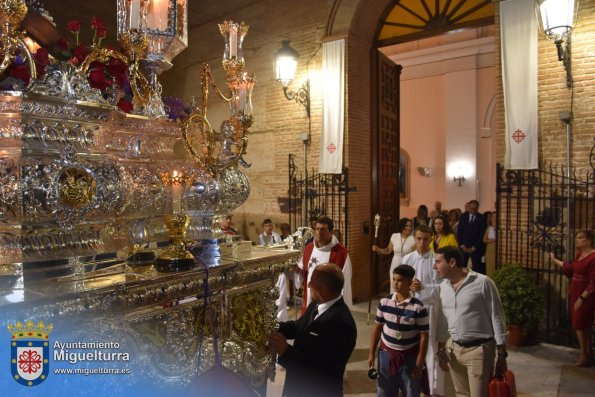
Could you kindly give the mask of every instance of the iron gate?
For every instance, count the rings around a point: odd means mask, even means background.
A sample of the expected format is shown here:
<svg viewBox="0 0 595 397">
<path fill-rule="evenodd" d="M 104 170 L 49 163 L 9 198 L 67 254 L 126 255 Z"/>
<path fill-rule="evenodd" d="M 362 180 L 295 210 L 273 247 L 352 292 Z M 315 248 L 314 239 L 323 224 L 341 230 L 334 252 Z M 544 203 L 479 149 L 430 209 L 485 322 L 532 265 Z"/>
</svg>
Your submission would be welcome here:
<svg viewBox="0 0 595 397">
<path fill-rule="evenodd" d="M 542 165 L 536 170 L 507 170 L 498 164 L 497 173 L 497 228 L 498 232 L 497 245 L 497 266 L 507 263 L 518 263 L 534 274 L 536 282 L 542 287 L 546 294 L 546 316 L 539 339 L 552 343 L 570 345 L 574 343 L 568 308 L 568 280 L 550 260 L 547 253 L 555 252 L 557 257 L 565 260 L 571 260 L 574 253 L 574 235 L 580 230 L 594 227 L 595 219 L 595 179 L 594 169 L 570 172 L 565 166 Z"/>
<path fill-rule="evenodd" d="M 328 216 L 334 221 L 335 229 L 339 234 L 338 238 L 342 244 L 347 245 L 348 239 L 348 195 L 349 191 L 348 178 L 348 169 L 344 168 L 342 174 L 324 174 L 311 172 L 304 182 L 303 172 L 298 172 L 294 155 L 289 154 L 289 217 L 290 231 L 302 226 L 310 226 L 309 220 L 321 216 Z M 307 203 L 306 207 L 307 211 L 303 211 L 303 205 L 304 199 Z"/>
</svg>

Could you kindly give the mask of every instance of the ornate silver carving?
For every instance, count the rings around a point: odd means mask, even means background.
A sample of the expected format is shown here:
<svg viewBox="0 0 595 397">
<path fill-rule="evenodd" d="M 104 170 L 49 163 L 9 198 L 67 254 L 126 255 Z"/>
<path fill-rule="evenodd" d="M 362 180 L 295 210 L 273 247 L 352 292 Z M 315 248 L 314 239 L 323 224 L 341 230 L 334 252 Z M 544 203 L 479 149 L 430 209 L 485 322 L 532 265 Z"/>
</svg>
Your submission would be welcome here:
<svg viewBox="0 0 595 397">
<path fill-rule="evenodd" d="M 35 81 L 30 88 L 31 92 L 49 96 L 67 99 L 109 104 L 104 99 L 100 90 L 91 87 L 85 76 L 80 75 L 72 64 L 68 62 L 62 62 L 60 63 L 50 64 L 46 66 L 45 74 L 42 81 Z"/>
<path fill-rule="evenodd" d="M 32 140 L 38 143 L 32 146 L 26 141 L 26 148 L 36 148 L 40 143 L 43 148 L 52 147 L 61 147 L 68 144 L 78 148 L 91 149 L 94 145 L 94 136 L 99 128 L 98 126 L 86 126 L 79 124 L 70 125 L 59 122 L 55 122 L 50 125 L 43 121 L 39 120 L 34 120 L 24 124 L 22 138 L 27 141 Z"/>
<path fill-rule="evenodd" d="M 25 220 L 31 222 L 49 222 L 51 218 L 60 224 L 76 224 L 89 217 L 94 218 L 117 212 L 124 204 L 122 169 L 113 161 L 89 162 L 77 160 L 74 148 L 69 144 L 64 150 L 63 157 L 48 164 L 41 159 L 27 158 L 22 162 L 22 181 L 23 203 Z M 78 199 L 73 197 L 79 195 Z"/>
<path fill-rule="evenodd" d="M 16 223 L 19 219 L 19 195 L 18 172 L 18 162 L 16 158 L 7 154 L 0 154 L 0 223 Z"/>
<path fill-rule="evenodd" d="M 246 176 L 236 168 L 228 168 L 222 170 L 219 174 L 218 180 L 219 182 L 219 202 L 217 208 L 217 213 L 221 214 L 225 214 L 229 213 L 246 201 L 250 192 L 250 187 L 249 182 Z"/>
<path fill-rule="evenodd" d="M 73 120 L 105 122 L 108 118 L 109 113 L 106 110 L 99 107 L 86 106 L 82 106 L 71 103 L 56 101 L 49 102 L 47 97 L 33 98 L 38 100 L 24 101 L 20 107 L 20 112 L 37 117 L 57 118 Z"/>
</svg>

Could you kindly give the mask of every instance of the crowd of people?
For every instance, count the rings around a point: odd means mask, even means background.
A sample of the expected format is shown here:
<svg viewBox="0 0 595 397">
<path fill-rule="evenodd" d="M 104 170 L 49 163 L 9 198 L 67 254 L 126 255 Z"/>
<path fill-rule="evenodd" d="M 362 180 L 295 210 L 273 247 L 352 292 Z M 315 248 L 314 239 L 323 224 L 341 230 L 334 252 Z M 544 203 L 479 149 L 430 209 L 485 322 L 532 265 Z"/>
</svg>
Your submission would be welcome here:
<svg viewBox="0 0 595 397">
<path fill-rule="evenodd" d="M 433 211 L 429 214 L 427 206 L 421 204 L 417 210 L 417 214 L 413 219 L 405 218 L 399 219 L 397 231 L 391 236 L 388 246 L 384 248 L 373 245 L 372 250 L 382 255 L 389 255 L 394 253 L 392 262 L 389 271 L 389 279 L 391 278 L 395 267 L 401 263 L 404 256 L 414 251 L 415 244 L 412 232 L 419 226 L 425 226 L 430 228 L 431 239 L 429 249 L 435 253 L 438 249 L 449 246 L 458 247 L 463 253 L 465 263 L 476 272 L 489 275 L 495 270 L 496 213 L 489 211 L 482 214 L 479 211 L 479 202 L 474 199 L 465 204 L 465 209 L 464 213 L 459 208 L 448 210 L 442 209 L 442 204 L 439 200 L 435 202 Z"/>
<path fill-rule="evenodd" d="M 455 209 L 443 210 L 439 201 L 430 215 L 426 206 L 419 206 L 416 217 L 400 220 L 386 247 L 372 246 L 372 251 L 380 255 L 393 255 L 389 271 L 390 294 L 379 300 L 368 350 L 369 377 L 377 379 L 377 396 L 396 396 L 399 392 L 406 397 L 445 395 L 445 377 L 450 375 L 457 395 L 479 397 L 488 396 L 488 384 L 494 375 L 503 374 L 506 369 L 506 329 L 504 312 L 496 285 L 488 276 L 495 270 L 496 212 L 479 213 L 479 202 L 472 200 L 465 205 L 465 212 Z M 268 338 L 269 349 L 278 356 L 278 363 L 287 370 L 283 396 L 342 396 L 344 371 L 355 344 L 357 333 L 351 312 L 352 304 L 351 287 L 352 265 L 348 250 L 336 237 L 333 220 L 321 216 L 313 224 L 314 238 L 306 244 L 302 256 L 293 269 L 280 276 L 277 285 L 281 292 L 277 305 L 286 315 L 278 315 L 279 329 Z M 595 310 L 595 237 L 593 231 L 585 230 L 578 233 L 576 240 L 577 253 L 573 262 L 564 263 L 551 254 L 551 261 L 570 277 L 570 309 L 580 348 L 577 366 L 593 366 L 592 344 L 590 336 Z M 288 322 L 286 311 L 289 294 L 286 287 L 291 283 L 297 288 L 303 284 L 303 303 L 300 318 Z M 274 232 L 272 221 L 265 219 L 259 245 L 270 245 L 283 240 L 283 236 Z"/>
</svg>

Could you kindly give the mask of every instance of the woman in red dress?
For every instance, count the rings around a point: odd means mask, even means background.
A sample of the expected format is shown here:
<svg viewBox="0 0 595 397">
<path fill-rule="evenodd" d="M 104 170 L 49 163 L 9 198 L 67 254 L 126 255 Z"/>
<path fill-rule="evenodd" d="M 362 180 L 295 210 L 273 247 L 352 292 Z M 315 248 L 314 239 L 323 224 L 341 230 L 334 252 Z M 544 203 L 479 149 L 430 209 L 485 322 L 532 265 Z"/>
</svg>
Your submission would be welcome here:
<svg viewBox="0 0 595 397">
<path fill-rule="evenodd" d="M 593 325 L 595 314 L 595 233 L 591 230 L 582 230 L 576 234 L 576 255 L 574 261 L 569 263 L 565 263 L 555 258 L 554 254 L 550 252 L 550 257 L 555 264 L 561 267 L 563 272 L 571 278 L 569 295 L 570 297 L 570 307 L 572 314 L 572 324 L 576 332 L 580 348 L 580 354 L 577 362 L 577 366 L 589 366 L 593 364 L 592 345 L 590 331 Z"/>
</svg>

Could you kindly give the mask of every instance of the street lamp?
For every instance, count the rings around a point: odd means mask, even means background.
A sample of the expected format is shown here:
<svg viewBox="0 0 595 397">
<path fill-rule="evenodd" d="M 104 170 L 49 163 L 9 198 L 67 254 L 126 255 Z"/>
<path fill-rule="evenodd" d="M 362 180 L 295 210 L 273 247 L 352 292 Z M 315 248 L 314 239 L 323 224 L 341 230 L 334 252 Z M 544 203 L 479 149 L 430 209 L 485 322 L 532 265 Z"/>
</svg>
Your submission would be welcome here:
<svg viewBox="0 0 595 397">
<path fill-rule="evenodd" d="M 557 48 L 558 60 L 562 61 L 567 75 L 566 84 L 569 89 L 572 85 L 571 64 L 571 31 L 573 27 L 573 23 L 576 18 L 578 7 L 578 0 L 536 0 L 538 18 L 540 25 L 540 30 L 545 34 L 548 39 L 553 40 Z"/>
<path fill-rule="evenodd" d="M 298 59 L 299 55 L 296 50 L 289 45 L 289 40 L 282 40 L 282 47 L 275 53 L 275 67 L 276 79 L 282 84 L 284 93 L 287 100 L 293 100 L 304 107 L 308 118 L 308 131 L 306 136 L 302 138 L 304 146 L 304 172 L 302 206 L 302 219 L 306 225 L 308 220 L 307 197 L 307 184 L 308 174 L 307 165 L 308 147 L 311 141 L 310 82 L 309 77 L 297 91 L 293 91 L 288 88 L 290 83 L 294 80 L 297 68 Z"/>
<path fill-rule="evenodd" d="M 308 118 L 310 118 L 310 82 L 308 78 L 296 92 L 292 91 L 288 88 L 289 84 L 294 80 L 297 68 L 299 53 L 289 45 L 289 40 L 284 40 L 282 43 L 282 47 L 276 52 L 275 61 L 275 65 L 276 79 L 282 84 L 285 96 L 289 100 L 294 100 L 299 104 L 305 107 Z"/>
</svg>

